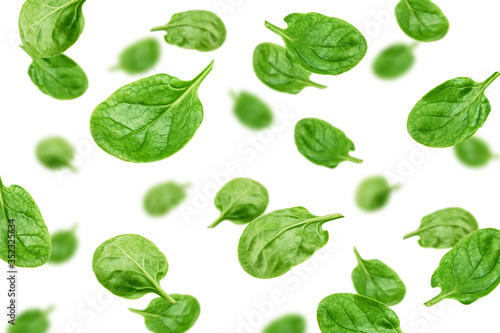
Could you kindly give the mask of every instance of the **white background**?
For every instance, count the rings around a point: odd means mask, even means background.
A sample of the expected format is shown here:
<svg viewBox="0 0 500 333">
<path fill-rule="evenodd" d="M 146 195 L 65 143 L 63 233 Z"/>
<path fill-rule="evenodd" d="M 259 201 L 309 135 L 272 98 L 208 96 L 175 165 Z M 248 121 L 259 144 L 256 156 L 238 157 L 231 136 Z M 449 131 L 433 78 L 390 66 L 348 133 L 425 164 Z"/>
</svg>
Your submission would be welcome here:
<svg viewBox="0 0 500 333">
<path fill-rule="evenodd" d="M 498 330 L 499 290 L 469 306 L 448 300 L 428 310 L 422 304 L 440 292 L 430 287 L 430 277 L 446 251 L 419 248 L 416 238 L 403 241 L 404 234 L 417 228 L 423 216 L 439 209 L 458 205 L 473 213 L 482 227 L 498 227 L 498 161 L 481 170 L 470 170 L 458 163 L 451 149 L 427 149 L 413 141 L 406 132 L 406 116 L 417 101 L 432 88 L 449 79 L 464 75 L 481 82 L 500 69 L 498 0 L 459 1 L 445 0 L 436 1 L 450 21 L 451 29 L 443 40 L 416 48 L 417 62 L 411 73 L 398 81 L 382 82 L 373 76 L 370 65 L 378 52 L 393 42 L 412 42 L 399 28 L 393 15 L 394 0 L 281 1 L 245 0 L 202 1 L 126 0 L 89 1 L 83 6 L 86 23 L 81 39 L 66 53 L 85 69 L 91 84 L 85 96 L 72 101 L 57 101 L 39 92 L 26 74 L 31 59 L 19 49 L 17 21 L 22 1 L 2 1 L 0 13 L 0 174 L 5 185 L 21 184 L 35 199 L 51 232 L 79 223 L 80 246 L 77 255 L 68 264 L 20 270 L 20 309 L 55 305 L 50 332 L 147 332 L 142 317 L 128 312 L 127 307 L 143 309 L 155 295 L 148 295 L 138 300 L 125 300 L 111 294 L 98 283 L 90 267 L 94 250 L 102 242 L 121 233 L 137 233 L 153 241 L 167 257 L 171 268 L 161 284 L 168 293 L 194 294 L 203 306 L 200 318 L 190 333 L 258 333 L 271 319 L 293 311 L 308 317 L 308 332 L 319 332 L 315 317 L 318 301 L 335 292 L 354 292 L 350 276 L 356 262 L 352 249 L 355 244 L 365 259 L 378 258 L 395 269 L 407 285 L 407 297 L 395 308 L 404 332 L 473 332 Z M 151 164 L 129 164 L 103 152 L 91 139 L 88 124 L 92 110 L 118 88 L 139 78 L 107 70 L 116 63 L 118 54 L 126 45 L 148 35 L 162 40 L 162 32 L 149 33 L 149 28 L 166 23 L 174 13 L 192 9 L 218 10 L 229 32 L 224 47 L 210 53 L 185 50 L 162 42 L 162 61 L 150 74 L 167 73 L 185 80 L 192 79 L 214 58 L 215 66 L 198 93 L 205 109 L 205 120 L 190 143 L 171 158 Z M 212 176 L 217 173 L 224 180 L 227 167 L 237 170 L 230 177 L 250 177 L 264 184 L 271 195 L 268 211 L 302 205 L 318 216 L 339 212 L 347 217 L 324 225 L 331 235 L 329 244 L 314 258 L 280 278 L 259 281 L 244 272 L 237 261 L 237 243 L 243 228 L 226 221 L 211 231 L 205 227 L 219 215 L 211 200 L 219 186 Z M 261 41 L 283 44 L 278 36 L 264 28 L 264 19 L 284 28 L 283 17 L 292 12 L 317 12 L 346 20 L 357 27 L 368 38 L 368 54 L 355 69 L 338 77 L 313 75 L 312 79 L 329 87 L 326 91 L 308 87 L 298 95 L 281 94 L 264 86 L 253 74 L 252 52 Z M 360 165 L 345 162 L 333 170 L 311 164 L 297 152 L 293 139 L 294 124 L 303 117 L 321 117 L 342 130 L 357 144 L 353 156 L 366 160 Z M 278 114 L 290 114 L 282 119 L 276 117 L 276 128 L 261 134 L 244 129 L 232 115 L 230 91 L 246 89 L 264 98 Z M 142 198 L 148 187 L 169 179 L 192 184 L 186 204 L 165 218 L 151 219 L 142 211 Z M 403 185 L 383 211 L 373 214 L 361 213 L 352 202 L 356 186 L 366 175 L 389 174 Z M 55 173 L 43 168 L 34 157 L 34 147 L 40 139 L 53 134 L 62 135 L 79 148 L 78 173 Z M 488 90 L 493 111 L 479 133 L 499 153 L 500 81 Z M 225 10 L 215 9 L 216 4 L 225 5 Z"/>
</svg>

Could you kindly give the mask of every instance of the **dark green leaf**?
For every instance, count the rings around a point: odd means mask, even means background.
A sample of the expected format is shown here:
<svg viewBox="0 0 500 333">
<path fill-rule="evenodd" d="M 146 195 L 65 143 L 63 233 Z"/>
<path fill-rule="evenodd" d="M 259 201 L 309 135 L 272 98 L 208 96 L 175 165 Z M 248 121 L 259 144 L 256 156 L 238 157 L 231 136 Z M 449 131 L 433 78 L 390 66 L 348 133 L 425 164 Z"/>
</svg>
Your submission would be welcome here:
<svg viewBox="0 0 500 333">
<path fill-rule="evenodd" d="M 353 142 L 345 135 L 343 131 L 334 127 L 326 121 L 314 118 L 301 119 L 296 125 L 295 130 L 295 143 L 300 153 L 310 161 L 315 164 L 331 168 L 336 168 L 342 161 L 350 161 L 356 163 L 362 163 L 362 160 L 350 156 L 349 152 L 355 149 Z"/>
<path fill-rule="evenodd" d="M 365 39 L 361 33 L 352 25 L 340 19 L 326 16 L 316 13 L 309 13 L 305 14 L 297 13 L 286 16 L 284 20 L 289 26 L 285 29 L 280 29 L 266 21 L 266 27 L 280 36 L 285 43 L 286 49 L 286 56 L 293 62 L 299 65 L 310 72 L 319 74 L 338 75 L 348 71 L 355 67 L 362 59 L 365 55 L 367 50 L 367 44 Z"/>
<path fill-rule="evenodd" d="M 182 202 L 186 197 L 186 187 L 189 185 L 180 185 L 173 181 L 169 181 L 157 185 L 151 188 L 146 194 L 143 201 L 144 208 L 147 213 L 152 216 L 157 217 L 165 215 Z"/>
<path fill-rule="evenodd" d="M 237 94 L 232 94 L 235 101 L 235 104 L 233 109 L 236 116 L 242 124 L 252 129 L 258 130 L 266 128 L 270 126 L 273 120 L 273 115 L 272 111 L 268 105 L 256 96 L 250 93 L 244 91 Z"/>
<path fill-rule="evenodd" d="M 30 309 L 23 312 L 19 314 L 15 321 L 15 325 L 9 325 L 6 333 L 45 333 L 49 331 L 50 323 L 48 317 L 49 313 L 54 309 L 51 307 L 46 310 L 34 309 Z"/>
<path fill-rule="evenodd" d="M 407 125 L 408 132 L 417 142 L 430 147 L 440 148 L 449 147 L 459 143 L 472 136 L 485 122 L 491 110 L 490 104 L 484 93 L 486 89 L 494 80 L 500 76 L 500 72 L 496 72 L 485 81 L 480 83 L 464 77 L 452 79 L 438 86 L 425 95 L 415 106 L 409 115 Z"/>
<path fill-rule="evenodd" d="M 54 233 L 51 238 L 52 246 L 52 250 L 49 262 L 56 264 L 62 263 L 68 261 L 75 253 L 77 249 L 78 245 L 78 240 L 75 234 L 77 228 L 76 224 L 72 229 L 68 230 L 61 230 Z"/>
<path fill-rule="evenodd" d="M 263 333 L 306 333 L 306 322 L 305 318 L 301 315 L 295 314 L 290 314 L 279 318 L 275 320 L 265 327 Z"/>
<path fill-rule="evenodd" d="M 120 55 L 119 60 L 119 64 L 112 69 L 121 69 L 130 74 L 138 74 L 143 73 L 153 68 L 158 62 L 160 58 L 161 52 L 160 46 L 158 42 L 155 38 L 145 38 L 127 47 Z"/>
<path fill-rule="evenodd" d="M 69 168 L 75 171 L 76 170 L 71 163 L 74 157 L 75 153 L 73 146 L 66 140 L 61 137 L 49 137 L 41 141 L 40 141 L 36 148 L 36 155 L 41 164 L 50 169 L 56 170 L 64 168 Z"/>
<path fill-rule="evenodd" d="M 286 273 L 291 269 L 307 260 L 317 251 L 327 244 L 329 237 L 328 231 L 322 229 L 323 223 L 344 217 L 340 214 L 333 214 L 325 216 L 317 216 L 310 213 L 303 206 L 275 211 L 262 216 L 247 225 L 239 241 L 238 252 L 239 261 L 243 269 L 252 276 L 263 279 L 275 278 Z"/>
<path fill-rule="evenodd" d="M 98 146 L 108 153 L 125 161 L 138 163 L 159 161 L 173 155 L 181 149 L 191 140 L 203 120 L 203 108 L 197 94 L 198 89 L 201 83 L 213 68 L 213 62 L 194 79 L 190 81 L 183 81 L 166 74 L 159 74 L 133 82 L 119 89 L 95 109 L 91 117 L 90 124 L 91 133 Z"/>
<path fill-rule="evenodd" d="M 391 194 L 393 190 L 398 188 L 398 186 L 391 187 L 384 176 L 372 176 L 362 181 L 358 187 L 356 193 L 356 202 L 358 206 L 362 209 L 366 211 L 375 211 L 380 209 L 384 207 L 388 202 Z"/>
<path fill-rule="evenodd" d="M 461 162 L 467 166 L 472 167 L 482 167 L 488 164 L 491 161 L 489 160 L 498 158 L 498 156 L 493 154 L 490 149 L 489 145 L 483 140 L 476 137 L 472 137 L 454 146 L 454 150 L 457 157 Z"/>
<path fill-rule="evenodd" d="M 466 305 L 470 304 L 492 292 L 497 287 L 500 282 L 500 230 L 491 229 L 481 229 L 471 233 L 463 238 L 442 258 L 438 267 L 434 273 L 431 280 L 431 286 L 434 288 L 439 286 L 441 289 L 441 294 L 424 304 L 427 306 L 431 306 L 445 299 L 454 299 Z"/>
<path fill-rule="evenodd" d="M 399 44 L 394 44 L 383 50 L 375 59 L 373 66 L 374 73 L 379 77 L 383 79 L 393 79 L 398 78 L 408 72 L 414 64 L 415 60 L 414 52 L 413 51 L 417 44 L 408 45 L 403 43 L 397 43 Z"/>
<path fill-rule="evenodd" d="M 448 20 L 439 7 L 429 0 L 401 0 L 397 5 L 395 11 L 397 21 L 403 32 L 413 39 L 424 42 L 429 42 L 436 41 L 443 38 L 447 33 L 449 29 L 449 24 Z"/>
</svg>

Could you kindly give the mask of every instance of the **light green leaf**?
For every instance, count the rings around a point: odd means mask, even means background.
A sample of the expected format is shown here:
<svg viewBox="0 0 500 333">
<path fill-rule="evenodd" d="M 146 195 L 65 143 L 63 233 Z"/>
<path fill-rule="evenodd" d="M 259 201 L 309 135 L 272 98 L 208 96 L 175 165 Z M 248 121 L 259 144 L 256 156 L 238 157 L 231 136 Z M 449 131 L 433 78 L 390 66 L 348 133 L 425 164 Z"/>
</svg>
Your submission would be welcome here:
<svg viewBox="0 0 500 333">
<path fill-rule="evenodd" d="M 449 24 L 448 20 L 439 7 L 431 1 L 427 0 L 401 0 L 397 5 L 395 9 L 395 13 L 397 21 L 403 32 L 413 39 L 424 42 L 430 42 L 442 39 L 447 33 L 449 29 Z"/>
</svg>

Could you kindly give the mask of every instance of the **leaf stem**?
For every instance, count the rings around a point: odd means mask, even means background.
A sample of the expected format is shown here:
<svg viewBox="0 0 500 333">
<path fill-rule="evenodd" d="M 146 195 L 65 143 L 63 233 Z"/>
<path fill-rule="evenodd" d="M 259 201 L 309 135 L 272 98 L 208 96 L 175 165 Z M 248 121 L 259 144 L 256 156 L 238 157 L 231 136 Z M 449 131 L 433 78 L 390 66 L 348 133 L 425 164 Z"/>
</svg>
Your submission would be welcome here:
<svg viewBox="0 0 500 333">
<path fill-rule="evenodd" d="M 500 72 L 495 72 L 486 80 L 483 83 L 485 87 L 483 88 L 485 89 L 491 85 L 500 75 Z"/>
<path fill-rule="evenodd" d="M 177 301 L 174 299 L 169 295 L 161 288 L 158 288 L 157 292 L 159 293 L 157 294 L 169 303 L 172 304 L 177 304 Z"/>
<path fill-rule="evenodd" d="M 328 87 L 327 86 L 313 82 L 314 81 L 310 81 L 308 82 L 310 86 L 315 87 L 320 89 L 324 89 Z"/>
<path fill-rule="evenodd" d="M 150 31 L 152 32 L 154 31 L 167 30 L 165 29 L 169 26 L 167 23 L 166 25 L 153 27 Z"/>
<path fill-rule="evenodd" d="M 445 299 L 446 299 L 446 295 L 438 294 L 440 295 L 438 295 L 427 302 L 423 304 L 426 305 L 424 306 L 430 307 L 436 304 Z"/>
<path fill-rule="evenodd" d="M 221 214 L 213 223 L 208 226 L 208 228 L 214 228 L 224 220 L 223 214 Z"/>
<path fill-rule="evenodd" d="M 344 156 L 343 158 L 348 161 L 360 164 L 360 163 L 364 162 L 362 161 L 364 160 L 360 159 L 350 156 Z"/>
<path fill-rule="evenodd" d="M 50 306 L 44 311 L 43 311 L 45 315 L 49 315 L 55 308 L 55 307 L 56 306 L 52 305 Z"/>
<path fill-rule="evenodd" d="M 267 21 L 265 21 L 265 27 L 272 31 L 281 36 L 286 37 L 283 33 L 281 29 Z"/>
<path fill-rule="evenodd" d="M 405 239 L 418 235 L 419 231 L 420 230 L 417 230 L 413 231 L 409 233 L 408 233 L 402 238 Z"/>
<path fill-rule="evenodd" d="M 354 247 L 354 253 L 356 257 L 359 264 L 362 264 L 362 260 L 363 260 L 359 253 L 360 252 L 358 252 L 356 247 Z"/>
</svg>

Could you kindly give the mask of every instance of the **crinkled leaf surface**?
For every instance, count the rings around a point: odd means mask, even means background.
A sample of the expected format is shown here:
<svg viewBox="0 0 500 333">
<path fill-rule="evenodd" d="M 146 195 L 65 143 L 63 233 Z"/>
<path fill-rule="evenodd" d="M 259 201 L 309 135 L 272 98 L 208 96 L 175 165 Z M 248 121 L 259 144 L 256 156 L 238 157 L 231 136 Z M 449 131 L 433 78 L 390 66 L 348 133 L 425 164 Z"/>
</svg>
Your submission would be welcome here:
<svg viewBox="0 0 500 333">
<path fill-rule="evenodd" d="M 395 13 L 397 21 L 403 32 L 413 39 L 424 42 L 430 42 L 442 39 L 447 33 L 449 29 L 449 24 L 448 20 L 439 7 L 431 1 L 427 0 L 401 0 L 397 5 L 395 9 Z"/>
</svg>

